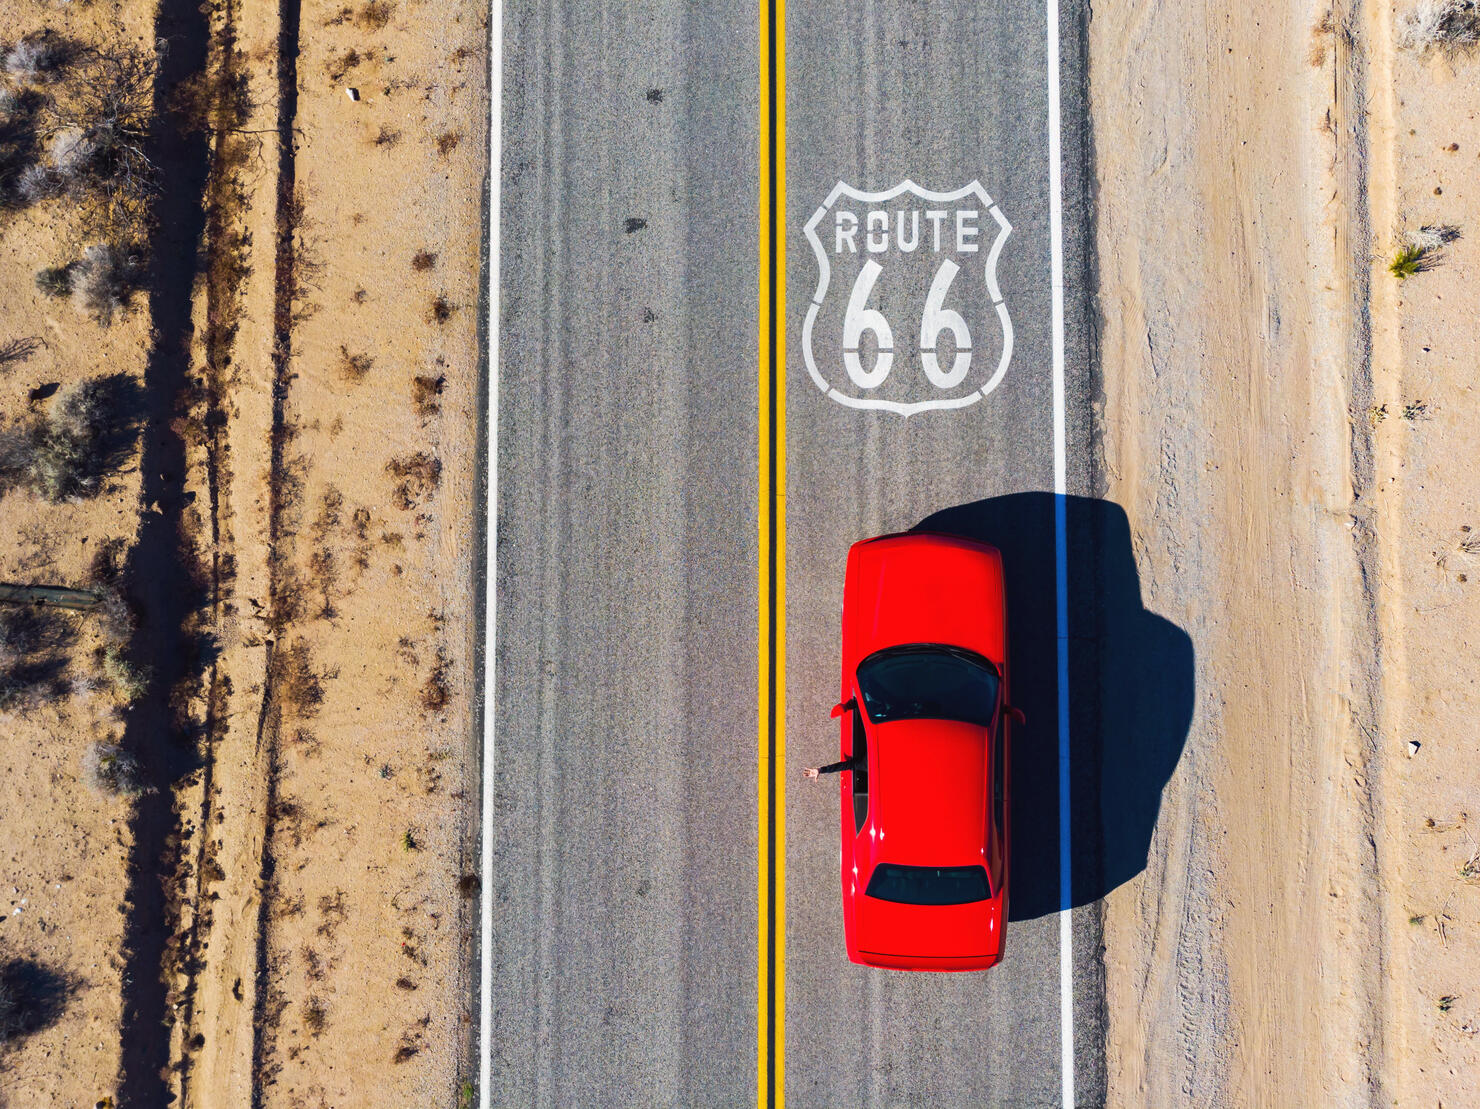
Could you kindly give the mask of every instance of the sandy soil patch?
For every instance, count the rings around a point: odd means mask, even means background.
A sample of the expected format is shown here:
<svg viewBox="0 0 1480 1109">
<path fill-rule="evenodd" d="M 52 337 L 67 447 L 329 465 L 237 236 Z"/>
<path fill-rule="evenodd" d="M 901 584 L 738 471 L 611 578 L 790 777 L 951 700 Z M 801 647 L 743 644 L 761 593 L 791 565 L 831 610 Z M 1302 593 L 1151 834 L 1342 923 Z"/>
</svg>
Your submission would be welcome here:
<svg viewBox="0 0 1480 1109">
<path fill-rule="evenodd" d="M 215 4 L 47 5 L 26 1 L 0 15 L 0 63 L 20 37 L 48 26 L 67 40 L 171 41 L 158 93 L 176 123 L 147 139 L 165 170 L 149 284 L 107 328 L 37 289 L 36 271 L 78 255 L 76 204 L 53 195 L 0 217 L 0 352 L 0 434 L 59 411 L 84 380 L 106 372 L 141 389 L 142 453 L 121 453 L 97 487 L 48 499 L 22 488 L 4 492 L 0 582 L 98 585 L 102 547 L 123 564 L 154 675 L 134 694 L 109 650 L 118 629 L 96 614 L 57 617 L 48 643 L 6 626 L 5 665 L 50 667 L 3 715 L 7 773 L 0 777 L 0 982 L 34 1004 L 0 1049 L 1 1097 L 15 1104 L 353 1105 L 465 1102 L 470 1094 L 476 752 L 471 733 L 481 198 L 486 120 L 484 11 L 446 0 L 303 5 L 227 0 Z M 86 784 L 85 752 L 123 732 L 138 733 L 151 788 L 129 802 Z M 44 156 L 57 168 L 80 147 L 48 136 Z M 5 167 L 7 187 L 39 155 Z M 27 187 L 59 192 L 51 170 Z"/>
<path fill-rule="evenodd" d="M 0 1048 L 0 1105 L 91 1105 L 114 1092 L 120 1065 L 121 986 L 132 811 L 130 799 L 96 788 L 88 773 L 90 749 L 121 737 L 127 697 L 114 688 L 100 655 L 114 642 L 97 613 L 36 612 L 0 605 L 0 684 L 16 679 L 23 691 L 4 688 L 0 726 L 0 985 L 15 1006 Z M 70 300 L 45 297 L 36 285 L 36 271 L 73 260 L 84 235 L 75 201 L 50 197 L 30 204 L 11 199 L 0 218 L 0 434 L 50 419 L 89 380 L 108 379 L 137 395 L 147 352 L 148 320 L 139 298 L 108 327 L 75 310 Z M 96 485 L 69 489 L 58 503 L 27 488 L 7 488 L 0 497 L 0 582 L 76 586 L 96 585 L 98 556 L 114 566 L 125 562 L 138 526 L 139 479 L 133 433 L 125 431 Z M 46 30 L 71 58 L 88 45 L 132 43 L 147 35 L 154 14 L 151 3 L 72 9 L 19 0 L 0 11 L 0 94 L 6 97 L 4 150 L 23 146 L 35 106 L 70 89 L 70 65 L 31 75 L 14 61 L 17 44 Z M 6 165 L 11 189 L 21 163 Z"/>
<path fill-rule="evenodd" d="M 1480 1096 L 1480 899 L 1480 771 L 1472 735 L 1477 693 L 1474 659 L 1480 606 L 1480 487 L 1476 476 L 1475 366 L 1480 363 L 1480 340 L 1473 322 L 1473 283 L 1480 269 L 1480 190 L 1476 186 L 1480 139 L 1480 54 L 1384 50 L 1382 84 L 1374 83 L 1373 228 L 1377 258 L 1374 295 L 1377 386 L 1368 418 L 1374 429 L 1382 559 L 1381 628 L 1389 778 L 1387 824 L 1390 880 L 1384 886 L 1388 926 L 1391 1040 L 1387 1086 L 1397 1104 L 1462 1105 Z M 1425 259 L 1433 267 L 1398 282 L 1387 270 L 1402 247 L 1451 238 L 1446 228 L 1459 234 Z M 1403 40 L 1405 19 L 1419 4 L 1380 6 L 1371 31 L 1375 43 Z"/>
<path fill-rule="evenodd" d="M 1478 152 L 1470 71 L 1392 56 L 1390 10 L 1275 3 L 1248 9 L 1164 3 L 1098 13 L 1091 27 L 1105 386 L 1104 446 L 1108 491 L 1129 513 L 1148 606 L 1189 630 L 1197 657 L 1197 711 L 1182 762 L 1167 789 L 1147 871 L 1107 899 L 1108 1074 L 1114 1104 L 1461 1104 L 1476 1086 L 1464 982 L 1474 980 L 1474 886 L 1463 878 L 1475 770 L 1460 736 L 1475 699 L 1464 658 L 1470 641 L 1466 537 L 1474 485 L 1457 461 L 1474 449 L 1464 418 L 1474 331 L 1459 315 L 1467 240 L 1445 247 L 1447 265 L 1400 283 L 1385 269 L 1403 228 L 1464 221 L 1464 158 Z"/>
<path fill-rule="evenodd" d="M 231 414 L 221 449 L 230 457 L 217 519 L 231 551 L 233 577 L 221 609 L 222 669 L 231 677 L 201 846 L 220 868 L 209 886 L 220 894 L 201 944 L 204 963 L 193 984 L 197 1007 L 179 1048 L 192 1060 L 185 1103 L 211 1107 L 254 1095 L 260 1105 L 455 1104 L 471 1095 L 472 988 L 468 973 L 478 889 L 470 815 L 477 810 L 476 767 L 471 731 L 481 194 L 486 110 L 483 9 L 429 2 L 302 5 L 296 30 L 277 21 L 278 8 L 243 4 L 230 21 L 242 74 L 256 92 L 240 129 L 270 134 L 236 169 L 230 232 L 250 241 L 229 344 L 211 356 Z"/>
</svg>

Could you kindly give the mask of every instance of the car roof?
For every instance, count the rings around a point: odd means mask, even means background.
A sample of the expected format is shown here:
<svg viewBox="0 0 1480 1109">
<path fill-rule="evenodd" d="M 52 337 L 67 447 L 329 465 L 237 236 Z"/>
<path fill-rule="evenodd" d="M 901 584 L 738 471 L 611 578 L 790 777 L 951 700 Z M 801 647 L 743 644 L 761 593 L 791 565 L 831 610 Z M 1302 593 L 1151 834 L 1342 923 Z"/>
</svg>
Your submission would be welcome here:
<svg viewBox="0 0 1480 1109">
<path fill-rule="evenodd" d="M 872 778 L 873 806 L 872 864 L 884 861 L 906 864 L 943 866 L 981 864 L 986 843 L 987 766 L 987 730 L 977 725 L 941 720 L 904 720 L 871 726 L 870 741 L 875 762 Z"/>
</svg>

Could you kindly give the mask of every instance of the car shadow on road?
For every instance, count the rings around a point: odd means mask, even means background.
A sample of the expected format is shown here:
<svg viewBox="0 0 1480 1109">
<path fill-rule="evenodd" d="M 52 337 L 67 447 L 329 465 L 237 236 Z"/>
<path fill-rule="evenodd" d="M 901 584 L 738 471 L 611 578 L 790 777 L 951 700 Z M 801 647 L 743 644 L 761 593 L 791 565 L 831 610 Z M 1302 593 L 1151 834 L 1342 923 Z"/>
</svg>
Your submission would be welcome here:
<svg viewBox="0 0 1480 1109">
<path fill-rule="evenodd" d="M 1065 497 L 1068 606 L 1072 906 L 1091 904 L 1144 870 L 1163 792 L 1185 745 L 1192 714 L 1194 689 L 1193 646 L 1185 631 L 1143 607 L 1127 517 L 1118 505 L 1093 498 Z M 991 543 L 1002 552 L 1007 582 L 1011 699 L 1029 718 L 1013 734 L 1010 920 L 1027 920 L 1060 910 L 1058 671 L 1056 644 L 1055 495 L 1023 492 L 941 510 L 922 520 L 915 530 L 947 532 Z"/>
</svg>

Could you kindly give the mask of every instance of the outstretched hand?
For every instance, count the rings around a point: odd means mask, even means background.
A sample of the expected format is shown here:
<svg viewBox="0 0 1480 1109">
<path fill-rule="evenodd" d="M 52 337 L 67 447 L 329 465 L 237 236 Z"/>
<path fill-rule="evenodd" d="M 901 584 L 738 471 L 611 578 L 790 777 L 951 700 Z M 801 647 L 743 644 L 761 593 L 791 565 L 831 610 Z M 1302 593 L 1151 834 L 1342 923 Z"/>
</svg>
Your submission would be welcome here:
<svg viewBox="0 0 1480 1109">
<path fill-rule="evenodd" d="M 817 780 L 819 776 L 819 767 L 808 767 L 803 770 L 804 777 L 810 780 Z"/>
</svg>

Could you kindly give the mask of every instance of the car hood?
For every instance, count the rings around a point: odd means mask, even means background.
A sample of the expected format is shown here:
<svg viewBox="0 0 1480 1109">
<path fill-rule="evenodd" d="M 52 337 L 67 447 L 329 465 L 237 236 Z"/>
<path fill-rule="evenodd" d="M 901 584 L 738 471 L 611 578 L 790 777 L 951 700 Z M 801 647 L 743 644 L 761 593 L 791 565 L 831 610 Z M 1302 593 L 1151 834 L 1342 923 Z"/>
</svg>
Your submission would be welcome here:
<svg viewBox="0 0 1480 1109">
<path fill-rule="evenodd" d="M 849 581 L 853 592 L 845 605 L 853 623 L 846 665 L 853 665 L 876 649 L 906 643 L 946 643 L 968 648 L 1001 666 L 1005 659 L 1005 622 L 1003 574 L 1000 554 L 994 548 L 955 537 L 935 535 L 903 535 L 855 544 L 850 553 Z"/>
</svg>

